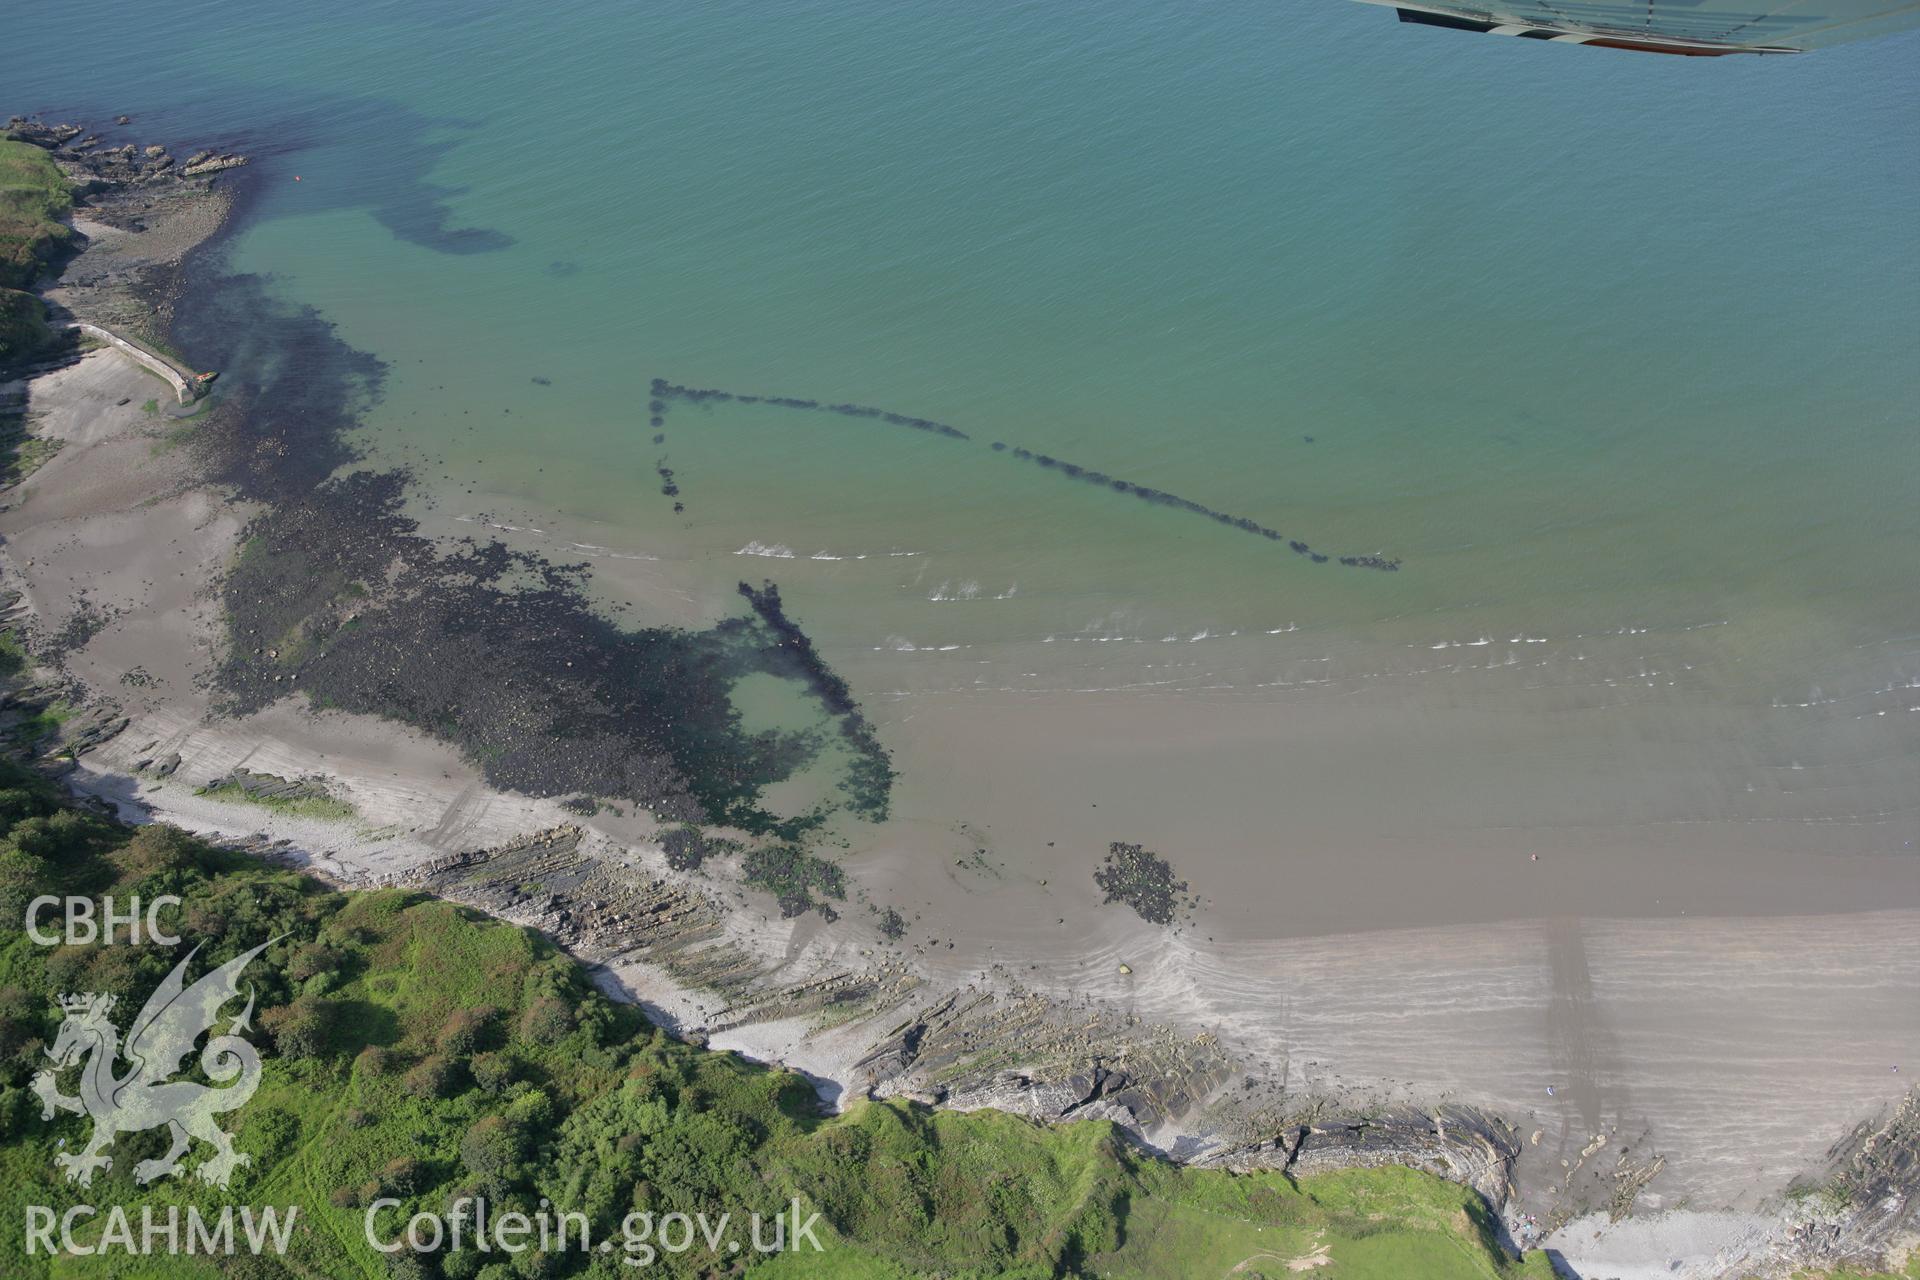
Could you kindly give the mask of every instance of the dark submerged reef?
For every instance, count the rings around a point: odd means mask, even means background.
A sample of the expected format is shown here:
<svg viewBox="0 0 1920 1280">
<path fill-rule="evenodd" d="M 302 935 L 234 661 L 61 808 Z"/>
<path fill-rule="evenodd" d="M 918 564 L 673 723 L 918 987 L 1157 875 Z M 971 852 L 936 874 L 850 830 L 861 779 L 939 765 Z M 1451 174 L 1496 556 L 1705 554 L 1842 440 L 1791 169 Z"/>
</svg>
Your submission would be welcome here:
<svg viewBox="0 0 1920 1280">
<path fill-rule="evenodd" d="M 220 393 L 201 430 L 200 460 L 212 470 L 211 478 L 232 488 L 245 498 L 269 504 L 312 494 L 328 478 L 358 457 L 344 441 L 363 411 L 372 404 L 387 369 L 383 361 L 340 342 L 330 324 L 315 309 L 278 303 L 269 297 L 259 276 L 220 275 L 191 282 L 171 330 L 173 342 L 207 367 L 223 370 Z"/>
<path fill-rule="evenodd" d="M 759 807 L 761 790 L 807 766 L 821 747 L 818 733 L 746 732 L 728 694 L 741 675 L 767 671 L 836 695 L 823 701 L 851 739 L 871 752 L 847 783 L 857 813 L 884 816 L 893 775 L 872 730 L 796 625 L 782 616 L 776 629 L 754 612 L 700 632 L 665 628 L 624 629 L 594 611 L 584 592 L 585 565 L 560 565 L 496 542 L 435 543 L 404 513 L 407 473 L 361 469 L 346 434 L 377 396 L 385 370 L 380 360 L 346 346 L 316 311 L 271 300 L 257 278 L 202 270 L 180 308 L 173 340 L 227 376 L 195 444 L 210 479 L 262 506 L 220 591 L 227 612 L 228 646 L 216 678 L 229 710 L 245 713 L 297 692 L 318 706 L 375 714 L 409 724 L 459 746 L 495 785 L 535 795 L 583 794 L 632 800 L 673 821 L 728 824 L 791 841 L 817 829 L 825 815 L 782 820 Z M 806 882 L 826 891 L 832 877 L 814 871 Z"/>
<path fill-rule="evenodd" d="M 417 194 L 420 198 L 408 202 L 383 205 L 373 210 L 374 217 L 398 238 L 444 253 L 465 255 L 501 251 L 517 242 L 511 235 L 491 228 L 458 228 L 450 226 L 452 211 L 446 200 L 465 193 L 463 188 L 446 188 L 422 184 Z"/>
<path fill-rule="evenodd" d="M 1203 516 L 1217 523 L 1279 543 L 1316 564 L 1329 563 L 1332 557 L 1247 517 L 1235 516 L 1159 489 L 1123 480 L 1090 468 L 994 440 L 989 448 L 1074 479 L 1155 504 Z M 947 424 L 849 403 L 831 404 L 809 399 L 745 394 L 717 389 L 690 388 L 655 377 L 651 386 L 656 416 L 663 401 L 676 399 L 695 404 L 714 403 L 762 404 L 791 409 L 828 412 L 851 417 L 875 419 L 960 440 L 972 440 L 968 434 Z M 1338 563 L 1346 567 L 1398 571 L 1402 562 L 1380 555 L 1338 556 Z M 654 426 L 660 426 L 661 417 L 654 417 Z"/>
<path fill-rule="evenodd" d="M 223 587 L 233 640 L 219 677 L 233 711 L 252 711 L 297 691 L 319 706 L 385 716 L 459 744 L 495 785 L 535 795 L 587 794 L 632 799 L 670 820 L 731 822 L 755 830 L 772 824 L 754 805 L 760 789 L 796 771 L 813 755 L 806 735 L 743 732 L 728 694 L 738 676 L 782 663 L 759 627 L 741 618 L 700 633 L 658 628 L 625 631 L 591 611 L 584 595 L 581 566 L 556 566 L 491 541 L 441 549 L 421 536 L 400 510 L 405 478 L 395 473 L 354 472 L 271 508 L 248 527 L 243 551 Z"/>
<path fill-rule="evenodd" d="M 775 638 L 774 644 L 792 665 L 793 673 L 804 679 L 826 708 L 839 718 L 842 733 L 854 757 L 841 786 L 852 811 L 874 822 L 884 821 L 889 813 L 893 779 L 897 776 L 888 753 L 845 682 L 825 664 L 804 632 L 785 615 L 777 586 L 769 581 L 757 590 L 744 581 L 737 588 Z"/>
<path fill-rule="evenodd" d="M 1113 841 L 1101 867 L 1094 872 L 1094 880 L 1104 894 L 1104 903 L 1125 903 L 1143 919 L 1158 925 L 1171 925 L 1182 908 L 1190 912 L 1198 903 L 1197 897 L 1187 896 L 1188 883 L 1175 879 L 1169 862 L 1137 844 Z"/>
</svg>

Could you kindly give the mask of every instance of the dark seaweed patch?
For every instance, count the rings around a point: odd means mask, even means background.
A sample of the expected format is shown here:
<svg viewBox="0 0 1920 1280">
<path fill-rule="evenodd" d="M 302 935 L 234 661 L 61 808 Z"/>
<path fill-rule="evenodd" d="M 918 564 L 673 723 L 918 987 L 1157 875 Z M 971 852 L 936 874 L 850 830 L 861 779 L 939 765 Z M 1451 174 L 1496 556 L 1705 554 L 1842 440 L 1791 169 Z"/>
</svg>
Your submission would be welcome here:
<svg viewBox="0 0 1920 1280">
<path fill-rule="evenodd" d="M 814 896 L 816 891 L 832 899 L 845 900 L 845 876 L 837 864 L 808 853 L 792 844 L 778 844 L 749 851 L 743 861 L 744 880 L 750 884 L 770 892 L 777 898 L 783 917 L 793 917 L 817 909 L 828 922 L 837 919 L 838 911 Z"/>
<path fill-rule="evenodd" d="M 795 670 L 794 653 L 818 657 L 790 620 L 776 631 L 751 614 L 702 631 L 661 628 L 626 630 L 594 611 L 584 591 L 585 565 L 561 565 L 490 542 L 435 543 L 403 513 L 408 474 L 350 469 L 357 457 L 346 441 L 360 411 L 376 400 L 385 370 L 378 360 L 345 346 L 315 310 L 279 304 L 251 277 L 204 272 L 194 278 L 173 339 L 228 375 L 195 444 L 210 477 L 263 508 L 245 530 L 242 552 L 221 586 L 229 644 L 216 678 L 227 708 L 242 713 L 300 693 L 313 704 L 396 719 L 458 745 L 494 785 L 544 797 L 583 794 L 636 801 L 667 820 L 731 824 L 753 832 L 802 829 L 759 808 L 761 790 L 809 765 L 819 755 L 819 733 L 747 732 L 731 702 L 731 687 L 743 674 L 769 672 L 841 691 L 830 714 L 844 719 L 844 683 Z M 884 812 L 892 774 L 865 764 L 857 775 L 862 812 Z"/>
<path fill-rule="evenodd" d="M 709 843 L 700 828 L 690 825 L 682 825 L 667 830 L 661 837 L 661 844 L 668 865 L 677 870 L 694 870 L 700 867 L 709 853 Z"/>
<path fill-rule="evenodd" d="M 731 822 L 754 831 L 778 821 L 756 808 L 759 790 L 804 768 L 816 751 L 807 734 L 746 733 L 727 695 L 738 676 L 768 667 L 767 638 L 751 620 L 733 620 L 705 633 L 652 628 L 625 632 L 592 612 L 583 592 L 583 566 L 557 566 L 494 543 L 467 542 L 448 553 L 420 537 L 399 509 L 405 481 L 393 473 L 359 472 L 323 486 L 307 499 L 282 502 L 249 525 L 244 553 L 223 587 L 234 642 L 219 675 L 233 711 L 249 711 L 299 691 L 317 706 L 374 714 L 408 723 L 458 744 L 495 785 L 533 795 L 590 794 L 632 799 L 670 820 Z"/>
<path fill-rule="evenodd" d="M 501 251 L 517 243 L 514 237 L 499 230 L 487 228 L 460 228 L 449 225 L 454 214 L 445 199 L 465 193 L 464 189 L 448 188 L 421 183 L 404 193 L 410 198 L 403 201 L 396 198 L 372 210 L 374 218 L 398 238 L 442 253 L 467 255 Z"/>
<path fill-rule="evenodd" d="M 196 434 L 198 449 L 216 481 L 233 487 L 248 498 L 270 503 L 286 497 L 303 497 L 359 456 L 346 442 L 361 413 L 375 401 L 387 369 L 382 360 L 342 344 L 330 323 L 313 308 L 279 303 L 268 295 L 260 276 L 226 275 L 194 287 L 178 310 L 171 340 L 209 367 L 222 369 L 222 397 Z"/>
<path fill-rule="evenodd" d="M 846 682 L 825 664 L 804 632 L 784 612 L 777 585 L 766 581 L 759 590 L 742 581 L 737 588 L 775 638 L 775 644 L 828 710 L 839 717 L 841 731 L 855 756 L 841 785 L 851 810 L 877 823 L 885 820 L 889 813 L 892 782 L 897 775 L 891 765 L 891 757 L 856 702 Z"/>
</svg>

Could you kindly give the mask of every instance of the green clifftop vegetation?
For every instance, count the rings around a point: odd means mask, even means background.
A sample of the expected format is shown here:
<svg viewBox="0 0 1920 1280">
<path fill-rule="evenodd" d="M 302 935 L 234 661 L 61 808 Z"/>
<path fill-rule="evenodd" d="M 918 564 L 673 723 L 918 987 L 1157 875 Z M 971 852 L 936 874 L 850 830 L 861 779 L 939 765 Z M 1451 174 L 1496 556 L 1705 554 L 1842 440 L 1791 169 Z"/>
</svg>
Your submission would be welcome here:
<svg viewBox="0 0 1920 1280">
<path fill-rule="evenodd" d="M 0 136 L 0 288 L 28 289 L 40 273 L 72 238 L 73 231 L 62 221 L 72 208 L 70 186 L 48 152 L 39 146 Z"/>
<path fill-rule="evenodd" d="M 63 220 L 71 208 L 71 193 L 66 179 L 44 149 L 27 143 L 0 137 L 0 368 L 17 360 L 46 341 L 48 336 L 43 304 L 28 291 L 40 273 L 72 241 L 73 233 Z"/>
<path fill-rule="evenodd" d="M 783 1277 L 1285 1276 L 1290 1261 L 1325 1258 L 1334 1277 L 1546 1277 L 1543 1255 L 1511 1264 L 1492 1243 L 1490 1214 L 1470 1190 L 1406 1169 L 1386 1169 L 1300 1179 L 1179 1169 L 1138 1152 L 1104 1121 L 1044 1126 L 999 1113 L 952 1114 L 894 1102 L 858 1102 L 840 1117 L 822 1117 L 805 1078 L 679 1042 L 596 991 L 578 965 L 533 933 L 424 895 L 395 890 L 343 894 L 157 825 L 130 829 L 71 808 L 39 776 L 5 763 L 0 770 L 0 1218 L 0 1252 L 17 1276 L 481 1278 L 654 1274 Z M 164 1131 L 122 1135 L 111 1167 L 85 1189 L 62 1182 L 53 1157 L 87 1140 L 89 1120 L 64 1114 L 45 1122 L 30 1084 L 59 1025 L 58 993 L 113 992 L 121 1028 L 188 947 L 201 943 L 192 977 L 272 937 L 280 937 L 244 975 L 258 992 L 253 1039 L 269 1050 L 258 1094 L 224 1121 L 252 1162 L 223 1194 L 187 1177 L 136 1187 L 134 1163 L 163 1153 Z M 456 1194 L 484 1194 L 494 1213 L 541 1204 L 587 1215 L 597 1240 L 614 1237 L 629 1212 L 771 1215 L 794 1200 L 818 1215 L 823 1253 L 660 1254 L 647 1270 L 622 1266 L 620 1252 L 377 1254 L 363 1239 L 364 1206 L 383 1196 L 405 1203 L 380 1219 L 388 1239 L 420 1208 L 443 1214 Z M 28 1257 L 26 1206 L 198 1206 L 211 1214 L 227 1202 L 301 1207 L 285 1258 Z M 28 900 L 40 893 L 182 898 L 165 920 L 182 945 L 39 946 L 21 928 Z"/>
</svg>

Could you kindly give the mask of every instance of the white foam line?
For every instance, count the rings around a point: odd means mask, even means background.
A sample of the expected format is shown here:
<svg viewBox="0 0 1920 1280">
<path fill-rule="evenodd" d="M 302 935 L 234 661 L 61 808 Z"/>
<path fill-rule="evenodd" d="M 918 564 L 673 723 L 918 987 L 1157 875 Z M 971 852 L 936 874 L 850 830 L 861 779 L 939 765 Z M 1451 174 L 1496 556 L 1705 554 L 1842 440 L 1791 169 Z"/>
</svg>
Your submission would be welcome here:
<svg viewBox="0 0 1920 1280">
<path fill-rule="evenodd" d="M 586 544 L 568 540 L 564 545 L 593 556 L 639 561 L 658 561 L 659 557 L 649 554 L 616 552 L 596 544 Z M 526 533 L 542 537 L 555 536 L 543 529 L 529 526 L 525 527 L 491 521 L 468 515 L 454 515 L 453 519 L 460 522 L 476 524 L 499 531 Z"/>
</svg>

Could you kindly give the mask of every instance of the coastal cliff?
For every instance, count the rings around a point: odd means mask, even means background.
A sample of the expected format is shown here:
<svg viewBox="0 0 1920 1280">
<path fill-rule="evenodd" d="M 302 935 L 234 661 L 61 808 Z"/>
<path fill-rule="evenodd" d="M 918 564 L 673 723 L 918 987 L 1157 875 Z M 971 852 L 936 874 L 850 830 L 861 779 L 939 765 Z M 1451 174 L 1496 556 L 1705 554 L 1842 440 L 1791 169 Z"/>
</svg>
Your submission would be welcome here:
<svg viewBox="0 0 1920 1280">
<path fill-rule="evenodd" d="M 746 617 L 711 636 L 620 633 L 596 615 L 562 569 L 494 546 L 436 547 L 401 514 L 404 477 L 368 475 L 340 484 L 348 406 L 378 378 L 365 360 L 291 407 L 243 377 L 192 426 L 155 416 L 137 450 L 152 450 L 166 481 L 130 502 L 216 487 L 245 505 L 201 508 L 181 527 L 212 546 L 218 606 L 177 662 L 122 663 L 109 697 L 81 660 L 37 685 L 19 723 L 61 722 L 34 743 L 61 770 L 129 816 L 165 818 L 231 800 L 253 852 L 310 866 L 340 883 L 415 887 L 536 928 L 597 970 L 603 988 L 641 1004 L 682 1037 L 790 1060 L 848 1098 L 1006 1111 L 1049 1121 L 1100 1120 L 1187 1165 L 1301 1174 L 1406 1164 L 1472 1187 L 1496 1207 L 1513 1206 L 1521 1127 L 1481 1109 L 1435 1099 L 1419 1107 L 1365 1088 L 1296 1094 L 1272 1082 L 1208 1030 L 1028 991 L 1012 979 L 955 985 L 877 932 L 849 930 L 856 942 L 793 960 L 744 925 L 735 886 L 768 890 L 791 916 L 834 909 L 827 876 L 755 881 L 746 870 L 749 849 L 800 859 L 793 833 L 726 825 L 756 823 L 751 781 L 777 777 L 788 744 L 745 743 L 682 696 L 691 687 L 709 708 L 725 677 L 767 670 L 823 688 L 817 657 L 779 624 L 758 633 Z M 457 802 L 423 784 L 416 796 L 446 802 L 448 832 L 387 834 L 376 858 L 332 857 L 356 835 L 288 825 L 287 800 L 332 797 L 328 777 L 349 767 L 308 757 L 287 777 L 247 772 L 194 750 L 199 721 L 284 710 L 296 686 L 323 708 L 391 721 L 464 750 L 482 781 L 461 782 Z M 157 345 L 175 342 L 187 240 L 225 217 L 227 193 L 206 179 L 243 161 L 225 153 L 179 163 L 140 146 L 88 147 L 85 131 L 35 133 L 87 179 L 88 244 L 47 296 L 73 316 L 97 315 Z M 1910 1215 L 1868 1209 L 1911 1194 L 1911 1122 L 1868 1133 L 1833 1192 L 1833 1261 L 1886 1258 L 1912 1230 Z M 549 822 L 564 803 L 596 811 L 602 802 L 706 827 L 721 849 L 699 877 L 675 866 L 662 835 L 619 842 L 590 824 Z M 117 622 L 43 572 L 22 591 L 15 621 L 59 657 Z M 542 816 L 503 841 L 470 837 L 450 816 L 511 791 L 533 799 L 516 813 Z M 1554 1205 L 1561 1222 L 1587 1210 L 1629 1212 L 1660 1158 L 1622 1158 L 1605 1198 Z M 260 331 L 345 362 L 322 327 L 279 316 Z M 188 660 L 219 659 L 212 698 Z M 673 740 L 668 724 L 714 730 Z M 585 724 L 591 734 L 557 735 L 551 726 Z"/>
</svg>

